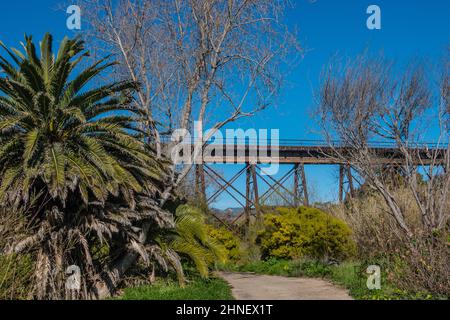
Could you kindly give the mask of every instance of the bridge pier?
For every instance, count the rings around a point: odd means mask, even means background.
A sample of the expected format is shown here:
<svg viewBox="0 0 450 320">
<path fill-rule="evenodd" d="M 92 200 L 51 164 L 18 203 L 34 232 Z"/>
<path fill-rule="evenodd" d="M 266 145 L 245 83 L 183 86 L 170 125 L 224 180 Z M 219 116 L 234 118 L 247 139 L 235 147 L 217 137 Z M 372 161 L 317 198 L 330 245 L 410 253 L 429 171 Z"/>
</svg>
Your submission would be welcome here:
<svg viewBox="0 0 450 320">
<path fill-rule="evenodd" d="M 246 163 L 245 167 L 237 172 L 234 176 L 227 180 L 209 166 L 205 164 L 203 167 L 205 174 L 211 178 L 219 187 L 212 195 L 207 198 L 205 197 L 207 206 L 217 199 L 219 195 L 225 192 L 238 203 L 243 210 L 244 211 L 231 221 L 224 221 L 212 212 L 211 213 L 216 219 L 227 227 L 232 231 L 236 222 L 243 216 L 245 220 L 244 222 L 246 226 L 248 226 L 253 208 L 258 215 L 260 209 L 259 204 L 259 198 L 258 189 L 255 166 Z M 245 173 L 246 177 L 246 190 L 244 193 L 232 184 Z M 229 190 L 235 191 L 233 193 Z"/>
<path fill-rule="evenodd" d="M 205 175 L 203 165 L 204 164 L 196 164 L 195 167 L 195 193 L 197 197 L 199 197 L 203 203 L 206 199 L 206 194 Z"/>
<path fill-rule="evenodd" d="M 340 164 L 339 167 L 339 203 L 343 203 L 345 199 L 344 196 L 344 191 L 346 196 L 349 194 L 352 199 L 355 195 L 353 180 L 353 178 L 350 165 L 344 165 Z M 347 178 L 348 187 L 349 191 L 345 193 L 345 178 Z"/>
<path fill-rule="evenodd" d="M 294 167 L 294 202 L 295 206 L 299 206 L 301 198 L 303 198 L 303 205 L 305 206 L 309 206 L 309 201 L 307 187 L 307 183 L 305 171 L 304 166 L 303 164 L 295 164 Z M 299 182 L 301 182 L 300 186 Z"/>
<path fill-rule="evenodd" d="M 309 202 L 305 170 L 303 164 L 296 164 L 280 178 L 276 179 L 269 175 L 263 175 L 258 171 L 262 169 L 257 164 L 246 162 L 244 168 L 240 170 L 229 179 L 223 177 L 208 165 L 196 165 L 196 190 L 205 200 L 207 206 L 217 199 L 219 195 L 225 192 L 239 204 L 243 209 L 242 213 L 227 223 L 228 228 L 232 226 L 242 217 L 244 225 L 248 228 L 253 213 L 257 218 L 261 216 L 262 210 L 261 205 L 273 194 L 277 194 L 287 205 L 295 207 L 301 204 L 308 206 Z M 205 193 L 204 175 L 206 174 L 219 187 L 213 194 L 206 198 Z M 234 183 L 245 173 L 245 192 L 234 186 Z M 294 183 L 293 189 L 287 187 L 286 184 L 293 175 Z M 260 183 L 266 184 L 268 188 L 261 195 L 260 190 Z M 216 216 L 217 219 L 223 223 L 223 220 Z"/>
<path fill-rule="evenodd" d="M 256 165 L 252 164 L 246 163 L 246 197 L 245 195 L 246 201 L 244 211 L 245 218 L 246 232 L 248 232 L 250 224 L 251 216 L 251 212 L 254 208 L 256 217 L 260 217 L 261 213 L 260 208 L 260 202 L 259 197 L 258 184 L 256 170 Z"/>
</svg>

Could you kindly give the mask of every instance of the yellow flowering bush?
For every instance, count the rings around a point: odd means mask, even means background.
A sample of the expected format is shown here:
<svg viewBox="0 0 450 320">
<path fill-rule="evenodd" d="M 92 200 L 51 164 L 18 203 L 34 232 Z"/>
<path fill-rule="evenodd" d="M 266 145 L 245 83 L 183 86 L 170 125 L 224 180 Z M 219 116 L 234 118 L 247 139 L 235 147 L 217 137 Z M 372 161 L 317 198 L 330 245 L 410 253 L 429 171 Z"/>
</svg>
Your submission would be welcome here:
<svg viewBox="0 0 450 320">
<path fill-rule="evenodd" d="M 228 260 L 235 261 L 239 260 L 240 256 L 240 242 L 239 238 L 235 236 L 232 232 L 225 228 L 224 227 L 216 228 L 208 224 L 208 232 L 210 237 L 220 244 L 226 249 Z"/>
<path fill-rule="evenodd" d="M 291 208 L 280 207 L 275 209 L 275 212 L 264 215 L 264 230 L 258 235 L 258 241 L 261 246 L 263 258 L 267 258 L 296 259 L 302 257 L 308 257 L 326 261 L 331 260 L 336 260 L 341 261 L 353 255 L 356 250 L 356 244 L 351 238 L 351 229 L 342 221 L 316 208 L 307 207 Z"/>
</svg>

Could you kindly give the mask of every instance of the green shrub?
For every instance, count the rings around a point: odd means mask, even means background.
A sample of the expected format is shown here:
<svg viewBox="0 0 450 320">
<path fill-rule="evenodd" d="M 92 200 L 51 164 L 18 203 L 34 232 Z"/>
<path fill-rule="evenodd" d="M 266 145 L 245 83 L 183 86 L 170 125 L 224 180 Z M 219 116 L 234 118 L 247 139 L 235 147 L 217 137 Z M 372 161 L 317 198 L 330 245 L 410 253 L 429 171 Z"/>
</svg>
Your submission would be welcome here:
<svg viewBox="0 0 450 320">
<path fill-rule="evenodd" d="M 208 224 L 208 232 L 210 237 L 220 244 L 225 248 L 227 253 L 227 257 L 229 261 L 234 262 L 239 260 L 241 255 L 241 244 L 239 238 L 230 231 L 224 228 L 225 227 L 216 228 Z"/>
<path fill-rule="evenodd" d="M 291 277 L 325 277 L 331 274 L 332 266 L 313 260 L 308 259 L 294 260 L 285 260 L 273 258 L 269 258 L 268 260 L 256 261 L 240 265 L 227 266 L 224 270 L 228 271 L 247 272 L 251 272 L 259 274 L 277 275 Z"/>
<path fill-rule="evenodd" d="M 237 271 L 244 272 L 251 272 L 259 274 L 277 275 L 284 276 L 291 276 L 292 272 L 295 267 L 292 261 L 282 260 L 278 260 L 274 258 L 271 258 L 265 261 L 257 261 L 245 264 L 237 268 Z"/>
<path fill-rule="evenodd" d="M 298 209 L 286 208 L 277 208 L 274 213 L 264 215 L 264 225 L 265 229 L 258 235 L 258 241 L 261 245 L 262 253 L 263 258 L 297 259 L 303 257 L 309 257 L 324 261 L 334 260 L 341 261 L 355 254 L 356 246 L 354 242 L 351 238 L 351 230 L 344 222 L 327 214 L 319 209 L 307 207 L 299 207 Z"/>
</svg>

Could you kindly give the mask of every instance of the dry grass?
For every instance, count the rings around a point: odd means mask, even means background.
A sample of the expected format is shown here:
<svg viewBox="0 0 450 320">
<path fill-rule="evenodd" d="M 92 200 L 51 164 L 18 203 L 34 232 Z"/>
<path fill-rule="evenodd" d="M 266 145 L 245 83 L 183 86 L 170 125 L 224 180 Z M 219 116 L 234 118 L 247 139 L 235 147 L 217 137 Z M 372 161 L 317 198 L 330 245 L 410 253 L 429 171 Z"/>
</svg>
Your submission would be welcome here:
<svg viewBox="0 0 450 320">
<path fill-rule="evenodd" d="M 375 194 L 353 199 L 343 204 L 334 205 L 326 209 L 333 215 L 345 221 L 352 229 L 356 240 L 360 249 L 360 253 L 364 256 L 370 255 L 373 251 L 386 251 L 397 248 L 399 244 L 403 243 L 404 237 L 396 221 L 391 214 L 381 195 Z M 421 224 L 419 211 L 416 204 L 413 199 L 407 191 L 403 190 L 397 192 L 396 197 L 399 201 L 400 207 L 409 209 L 404 211 L 406 214 L 405 219 L 408 225 L 411 226 L 418 232 Z"/>
<path fill-rule="evenodd" d="M 12 211 L 0 206 L 0 300 L 9 299 L 25 299 L 29 298 L 31 290 L 33 286 L 33 257 L 27 252 L 20 254 L 5 254 L 4 251 L 8 244 L 19 235 L 26 233 L 27 227 L 23 218 L 22 212 Z"/>
<path fill-rule="evenodd" d="M 388 275 L 393 282 L 400 288 L 417 292 L 424 291 L 439 295 L 450 296 L 450 249 L 448 243 L 448 229 L 427 234 L 423 227 L 419 210 L 409 190 L 405 189 L 395 190 L 395 196 L 405 215 L 405 220 L 415 235 L 413 240 L 408 240 L 404 235 L 389 210 L 383 198 L 377 194 L 366 195 L 350 200 L 343 204 L 328 206 L 327 211 L 346 222 L 353 229 L 353 236 L 358 245 L 360 259 L 383 261 L 385 268 L 389 270 Z"/>
</svg>

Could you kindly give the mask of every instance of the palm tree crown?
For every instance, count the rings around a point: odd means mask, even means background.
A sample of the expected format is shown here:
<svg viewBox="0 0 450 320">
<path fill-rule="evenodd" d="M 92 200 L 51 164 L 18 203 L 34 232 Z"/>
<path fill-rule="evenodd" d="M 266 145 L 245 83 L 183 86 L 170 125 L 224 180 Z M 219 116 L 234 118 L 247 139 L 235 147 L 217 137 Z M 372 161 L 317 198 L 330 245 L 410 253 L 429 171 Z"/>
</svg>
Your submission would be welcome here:
<svg viewBox="0 0 450 320">
<path fill-rule="evenodd" d="M 114 63 L 108 63 L 103 59 L 86 68 L 71 79 L 72 71 L 88 54 L 84 49 L 84 42 L 77 38 L 73 39 L 63 38 L 56 58 L 52 51 L 52 37 L 47 33 L 40 44 L 40 56 L 38 56 L 31 37 L 25 36 L 24 53 L 14 49 L 9 49 L 0 42 L 10 57 L 10 62 L 5 58 L 0 56 L 0 66 L 6 75 L 0 78 L 0 125 L 0 166 L 1 170 L 0 201 L 8 200 L 17 203 L 28 200 L 31 192 L 44 187 L 53 198 L 64 202 L 69 192 L 78 190 L 86 204 L 92 196 L 96 201 L 104 202 L 109 194 L 116 195 L 121 192 L 130 198 L 130 193 L 153 187 L 146 178 L 157 179 L 160 173 L 157 164 L 139 137 L 139 131 L 136 126 L 140 114 L 129 107 L 131 96 L 128 92 L 136 88 L 136 84 L 130 81 L 123 81 L 96 87 L 89 85 L 92 79 Z"/>
</svg>

